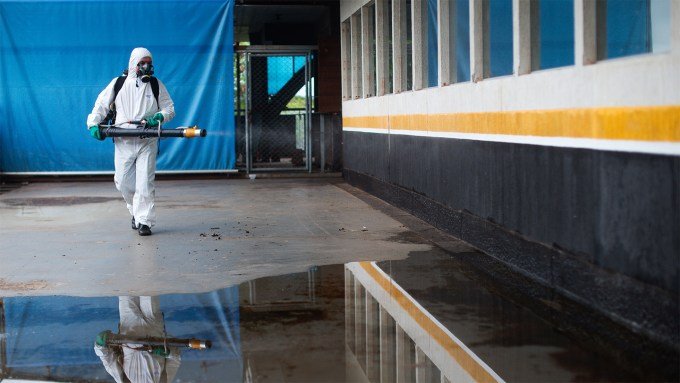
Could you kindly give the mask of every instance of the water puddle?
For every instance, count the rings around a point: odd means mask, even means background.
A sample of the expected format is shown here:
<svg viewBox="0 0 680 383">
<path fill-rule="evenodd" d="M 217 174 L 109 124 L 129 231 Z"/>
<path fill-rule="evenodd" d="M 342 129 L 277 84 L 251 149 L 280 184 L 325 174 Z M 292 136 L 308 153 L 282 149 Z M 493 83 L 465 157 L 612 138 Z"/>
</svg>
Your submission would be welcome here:
<svg viewBox="0 0 680 383">
<path fill-rule="evenodd" d="M 0 382 L 15 379 L 67 382 L 125 381 L 123 375 L 132 381 L 215 382 L 510 382 L 627 381 L 639 379 L 625 367 L 584 349 L 531 312 L 496 295 L 457 268 L 444 252 L 430 251 L 400 261 L 362 262 L 309 268 L 306 272 L 261 278 L 208 293 L 88 298 L 63 296 L 43 297 L 13 297 L 0 299 Z"/>
</svg>

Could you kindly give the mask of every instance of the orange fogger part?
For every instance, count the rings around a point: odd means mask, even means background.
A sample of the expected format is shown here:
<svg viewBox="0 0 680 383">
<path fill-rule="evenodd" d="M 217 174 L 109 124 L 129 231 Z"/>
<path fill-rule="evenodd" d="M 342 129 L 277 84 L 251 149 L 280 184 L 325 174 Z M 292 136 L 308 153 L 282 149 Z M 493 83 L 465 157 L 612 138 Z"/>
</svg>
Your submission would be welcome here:
<svg viewBox="0 0 680 383">
<path fill-rule="evenodd" d="M 207 131 L 205 129 L 201 129 L 196 126 L 192 126 L 194 127 L 183 128 L 184 137 L 187 138 L 200 137 L 204 137 L 207 135 Z"/>
<path fill-rule="evenodd" d="M 201 350 L 210 349 L 212 345 L 210 340 L 191 339 L 188 344 L 189 348 Z"/>
</svg>

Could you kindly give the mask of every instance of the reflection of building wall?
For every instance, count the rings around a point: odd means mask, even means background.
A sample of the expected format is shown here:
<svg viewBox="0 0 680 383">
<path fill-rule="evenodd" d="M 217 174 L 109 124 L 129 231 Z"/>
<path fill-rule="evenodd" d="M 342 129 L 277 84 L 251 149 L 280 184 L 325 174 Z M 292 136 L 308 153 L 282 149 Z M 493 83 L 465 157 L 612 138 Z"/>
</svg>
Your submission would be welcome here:
<svg viewBox="0 0 680 383">
<path fill-rule="evenodd" d="M 358 364 L 364 378 L 371 382 L 457 382 L 480 381 L 502 381 L 498 376 L 453 335 L 373 263 L 363 262 L 348 264 L 345 269 L 345 341 L 348 351 L 348 376 L 357 374 L 353 365 Z"/>
<path fill-rule="evenodd" d="M 251 311 L 281 311 L 312 308 L 315 302 L 316 278 L 316 268 L 311 268 L 306 272 L 273 277 L 266 277 L 247 282 L 240 285 L 240 305 L 241 309 Z"/>
<path fill-rule="evenodd" d="M 243 353 L 245 382 L 308 382 L 319 381 L 320 377 L 327 377 L 327 381 L 344 381 L 344 365 L 338 362 L 344 359 L 343 330 L 342 265 L 311 269 L 307 272 L 258 279 L 240 286 L 241 345 Z"/>
<path fill-rule="evenodd" d="M 0 380 L 4 377 L 6 366 L 5 367 L 7 358 L 6 353 L 5 328 L 4 307 L 4 300 L 0 298 Z"/>
</svg>

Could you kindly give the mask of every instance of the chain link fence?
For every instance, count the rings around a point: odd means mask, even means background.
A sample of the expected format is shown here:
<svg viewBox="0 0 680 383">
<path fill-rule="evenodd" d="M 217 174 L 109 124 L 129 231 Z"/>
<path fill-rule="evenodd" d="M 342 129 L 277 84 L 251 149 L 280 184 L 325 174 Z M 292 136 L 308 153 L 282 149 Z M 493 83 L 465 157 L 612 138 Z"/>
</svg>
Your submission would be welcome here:
<svg viewBox="0 0 680 383">
<path fill-rule="evenodd" d="M 236 131 L 236 168 L 248 171 L 340 171 L 342 166 L 342 139 L 341 116 L 337 113 L 315 113 L 315 85 L 314 54 L 275 54 L 244 52 L 236 52 L 234 56 L 234 104 Z"/>
<path fill-rule="evenodd" d="M 309 140 L 310 123 L 309 118 L 312 106 L 312 82 L 310 76 L 309 55 L 249 54 L 248 59 L 248 97 L 246 126 L 247 166 L 251 171 L 264 170 L 308 170 L 310 165 Z"/>
</svg>

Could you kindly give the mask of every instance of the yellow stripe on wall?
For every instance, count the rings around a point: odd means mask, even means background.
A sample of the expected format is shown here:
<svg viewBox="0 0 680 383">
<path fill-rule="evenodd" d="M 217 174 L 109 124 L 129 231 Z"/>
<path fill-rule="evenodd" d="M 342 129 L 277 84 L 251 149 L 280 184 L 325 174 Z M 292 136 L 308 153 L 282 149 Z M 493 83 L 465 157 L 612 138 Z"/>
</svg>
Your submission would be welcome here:
<svg viewBox="0 0 680 383">
<path fill-rule="evenodd" d="M 399 290 L 392 287 L 389 280 L 383 275 L 369 262 L 359 262 L 359 264 L 375 281 L 379 286 L 390 294 L 391 298 L 395 300 L 438 344 L 448 352 L 464 370 L 477 382 L 497 382 L 497 380 L 490 374 L 427 315 Z"/>
<path fill-rule="evenodd" d="M 343 117 L 343 126 L 347 127 L 459 133 L 507 135 L 624 140 L 680 142 L 680 106 L 664 106 L 660 107 L 637 107 L 549 110 L 470 113 L 398 115 L 384 116 Z"/>
</svg>

